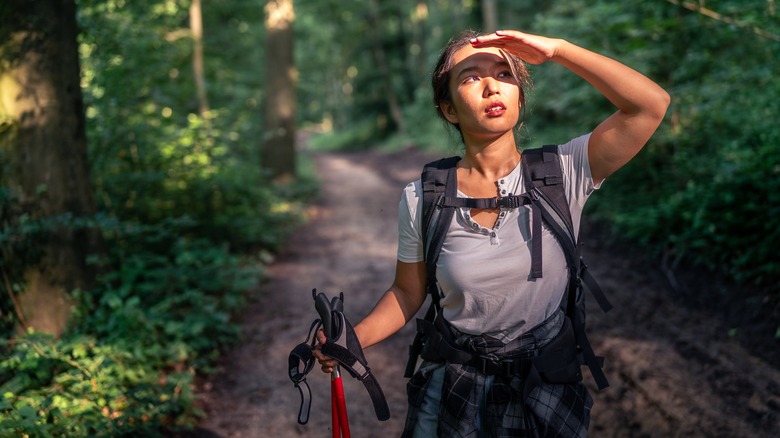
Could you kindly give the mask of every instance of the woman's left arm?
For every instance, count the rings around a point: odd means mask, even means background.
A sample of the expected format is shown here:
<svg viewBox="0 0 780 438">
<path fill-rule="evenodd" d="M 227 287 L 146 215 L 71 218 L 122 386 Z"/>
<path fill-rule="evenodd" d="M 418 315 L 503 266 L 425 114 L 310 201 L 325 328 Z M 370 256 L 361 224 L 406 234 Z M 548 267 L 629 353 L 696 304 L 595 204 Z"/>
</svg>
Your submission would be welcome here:
<svg viewBox="0 0 780 438">
<path fill-rule="evenodd" d="M 595 53 L 570 43 L 562 41 L 552 61 L 561 64 L 587 81 L 606 97 L 618 110 L 594 129 L 589 141 L 589 162 L 594 183 L 598 184 L 633 158 L 647 142 L 663 120 L 670 102 L 670 95 L 654 82 L 640 73 L 612 59 Z"/>
<path fill-rule="evenodd" d="M 531 64 L 539 64 L 549 61 L 557 62 L 583 78 L 604 95 L 619 110 L 599 124 L 589 139 L 589 160 L 594 183 L 598 184 L 625 164 L 639 152 L 662 122 L 670 102 L 669 94 L 646 76 L 614 60 L 560 39 L 554 39 L 510 30 L 498 32 L 471 40 L 474 47 L 496 47 L 509 51 Z"/>
</svg>

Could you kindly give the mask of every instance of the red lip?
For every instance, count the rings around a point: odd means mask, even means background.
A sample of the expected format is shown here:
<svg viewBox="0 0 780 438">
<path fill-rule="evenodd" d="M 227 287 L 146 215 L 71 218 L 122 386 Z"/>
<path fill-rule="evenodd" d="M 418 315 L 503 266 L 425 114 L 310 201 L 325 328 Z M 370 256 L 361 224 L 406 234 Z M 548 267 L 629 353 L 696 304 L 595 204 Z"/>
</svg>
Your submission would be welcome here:
<svg viewBox="0 0 780 438">
<path fill-rule="evenodd" d="M 506 110 L 505 105 L 501 102 L 493 102 L 486 107 L 485 112 L 488 116 L 499 116 L 503 114 Z"/>
</svg>

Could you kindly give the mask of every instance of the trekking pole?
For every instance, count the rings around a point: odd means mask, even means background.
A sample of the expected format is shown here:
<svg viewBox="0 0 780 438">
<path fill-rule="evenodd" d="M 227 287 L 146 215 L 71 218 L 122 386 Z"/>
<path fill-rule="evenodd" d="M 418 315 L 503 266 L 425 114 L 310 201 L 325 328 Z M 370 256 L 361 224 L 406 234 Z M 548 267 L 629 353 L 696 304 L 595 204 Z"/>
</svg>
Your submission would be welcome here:
<svg viewBox="0 0 780 438">
<path fill-rule="evenodd" d="M 347 410 L 342 380 L 338 366 L 336 366 L 331 374 L 331 396 L 332 418 L 332 438 L 350 438 Z M 333 306 L 322 293 L 315 296 L 315 307 L 321 319 L 323 329 L 327 338 L 332 339 L 335 330 L 332 315 L 332 310 L 337 310 L 341 311 L 343 309 L 333 309 Z M 341 301 L 333 300 L 334 305 L 341 305 Z"/>
</svg>

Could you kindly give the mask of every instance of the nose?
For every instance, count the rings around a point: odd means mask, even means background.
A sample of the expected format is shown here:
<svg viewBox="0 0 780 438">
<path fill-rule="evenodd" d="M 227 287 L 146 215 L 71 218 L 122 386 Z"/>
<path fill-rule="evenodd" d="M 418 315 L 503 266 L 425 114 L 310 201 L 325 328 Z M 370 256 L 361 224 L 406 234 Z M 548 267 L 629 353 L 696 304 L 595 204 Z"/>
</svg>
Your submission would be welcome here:
<svg viewBox="0 0 780 438">
<path fill-rule="evenodd" d="M 484 78 L 485 84 L 485 88 L 484 92 L 485 96 L 490 96 L 499 93 L 499 84 L 496 79 L 491 77 Z"/>
</svg>

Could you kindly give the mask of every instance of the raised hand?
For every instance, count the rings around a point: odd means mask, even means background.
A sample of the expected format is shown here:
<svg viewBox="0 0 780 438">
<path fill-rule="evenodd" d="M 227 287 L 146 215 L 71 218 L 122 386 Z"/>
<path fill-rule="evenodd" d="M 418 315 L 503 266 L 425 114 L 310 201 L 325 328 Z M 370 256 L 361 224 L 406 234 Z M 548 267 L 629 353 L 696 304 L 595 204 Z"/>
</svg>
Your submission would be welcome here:
<svg viewBox="0 0 780 438">
<path fill-rule="evenodd" d="M 541 64 L 552 59 L 558 52 L 558 50 L 563 41 L 559 39 L 555 39 L 534 35 L 512 30 L 506 30 L 504 31 L 497 31 L 492 34 L 478 37 L 471 40 L 472 46 L 476 48 L 493 47 L 504 50 L 519 57 L 526 62 L 530 64 Z"/>
</svg>

